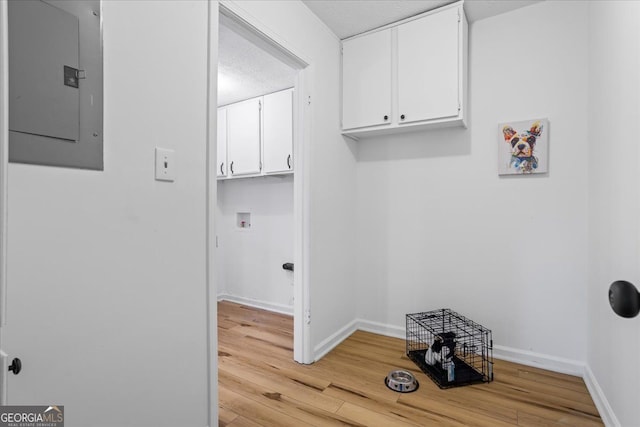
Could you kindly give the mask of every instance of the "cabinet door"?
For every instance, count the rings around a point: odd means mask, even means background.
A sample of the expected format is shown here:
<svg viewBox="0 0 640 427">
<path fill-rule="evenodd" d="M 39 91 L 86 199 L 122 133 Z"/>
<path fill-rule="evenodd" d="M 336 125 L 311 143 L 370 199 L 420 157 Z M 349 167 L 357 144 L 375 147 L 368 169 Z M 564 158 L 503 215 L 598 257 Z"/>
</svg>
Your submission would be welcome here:
<svg viewBox="0 0 640 427">
<path fill-rule="evenodd" d="M 217 111 L 217 177 L 227 177 L 227 119 L 226 109 L 222 108 Z"/>
<path fill-rule="evenodd" d="M 349 40 L 343 42 L 343 74 L 342 78 L 343 94 L 343 129 L 349 129 L 370 126 L 387 124 L 391 123 L 391 28 L 369 34 Z"/>
<path fill-rule="evenodd" d="M 459 8 L 451 8 L 398 26 L 398 82 L 399 124 L 403 123 L 457 116 L 459 111 L 459 82 L 461 78 L 459 63 Z"/>
<path fill-rule="evenodd" d="M 293 127 L 292 90 L 287 90 L 264 96 L 263 101 L 263 143 L 264 173 L 275 173 L 293 170 Z"/>
<path fill-rule="evenodd" d="M 260 173 L 260 112 L 261 98 L 256 98 L 250 100 L 228 106 L 227 111 L 227 145 L 229 168 L 229 174 L 232 176 L 252 174 Z"/>
</svg>

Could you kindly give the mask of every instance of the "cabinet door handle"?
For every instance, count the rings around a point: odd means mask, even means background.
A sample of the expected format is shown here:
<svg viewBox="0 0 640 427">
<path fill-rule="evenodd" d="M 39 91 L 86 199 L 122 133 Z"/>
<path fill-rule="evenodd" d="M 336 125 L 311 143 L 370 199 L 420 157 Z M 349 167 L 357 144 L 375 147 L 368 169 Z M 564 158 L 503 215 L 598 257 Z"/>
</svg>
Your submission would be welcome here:
<svg viewBox="0 0 640 427">
<path fill-rule="evenodd" d="M 401 120 L 404 120 L 405 119 L 405 115 L 403 114 L 400 116 Z"/>
<path fill-rule="evenodd" d="M 233 160 L 230 164 L 230 169 L 232 174 L 234 174 L 233 166 L 234 164 Z"/>
<path fill-rule="evenodd" d="M 384 115 L 384 121 L 387 121 L 388 119 L 388 115 Z"/>
<path fill-rule="evenodd" d="M 224 162 L 221 162 L 220 167 L 220 172 L 222 176 L 224 173 L 223 168 Z"/>
<path fill-rule="evenodd" d="M 291 154 L 289 154 L 287 158 L 287 164 L 289 169 L 291 169 L 291 165 L 290 162 L 291 158 Z"/>
</svg>

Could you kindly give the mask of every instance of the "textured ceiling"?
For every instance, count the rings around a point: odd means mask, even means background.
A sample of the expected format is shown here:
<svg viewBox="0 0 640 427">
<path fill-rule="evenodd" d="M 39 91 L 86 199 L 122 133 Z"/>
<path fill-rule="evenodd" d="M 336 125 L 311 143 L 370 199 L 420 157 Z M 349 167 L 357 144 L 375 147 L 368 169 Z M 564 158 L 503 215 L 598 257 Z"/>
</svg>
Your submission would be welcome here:
<svg viewBox="0 0 640 427">
<path fill-rule="evenodd" d="M 297 71 L 285 64 L 234 31 L 222 19 L 219 26 L 218 105 L 224 105 L 285 89 L 294 86 Z"/>
<path fill-rule="evenodd" d="M 219 31 L 218 105 L 224 105 L 288 88 L 294 86 L 297 71 L 235 31 L 233 23 L 227 18 L 221 15 Z M 373 29 L 453 2 L 453 0 L 303 0 L 306 5 L 341 39 Z M 535 3 L 541 0 L 466 0 L 464 5 L 468 20 L 472 22 Z"/>
<path fill-rule="evenodd" d="M 454 0 L 302 0 L 341 40 L 348 37 L 427 11 L 454 2 Z M 507 12 L 540 1 L 536 0 L 466 0 L 464 6 L 467 18 L 470 22 Z"/>
</svg>

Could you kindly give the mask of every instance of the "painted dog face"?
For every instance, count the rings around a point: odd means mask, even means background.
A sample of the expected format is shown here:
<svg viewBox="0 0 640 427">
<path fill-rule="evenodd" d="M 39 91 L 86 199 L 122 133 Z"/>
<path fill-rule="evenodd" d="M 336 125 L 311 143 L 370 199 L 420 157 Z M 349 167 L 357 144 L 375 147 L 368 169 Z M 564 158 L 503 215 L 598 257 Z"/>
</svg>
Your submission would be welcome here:
<svg viewBox="0 0 640 427">
<path fill-rule="evenodd" d="M 505 141 L 511 145 L 511 151 L 512 157 L 521 158 L 529 158 L 533 156 L 535 147 L 536 139 L 541 135 L 542 127 L 539 121 L 535 121 L 529 130 L 519 133 L 510 126 L 504 126 L 502 129 Z"/>
</svg>

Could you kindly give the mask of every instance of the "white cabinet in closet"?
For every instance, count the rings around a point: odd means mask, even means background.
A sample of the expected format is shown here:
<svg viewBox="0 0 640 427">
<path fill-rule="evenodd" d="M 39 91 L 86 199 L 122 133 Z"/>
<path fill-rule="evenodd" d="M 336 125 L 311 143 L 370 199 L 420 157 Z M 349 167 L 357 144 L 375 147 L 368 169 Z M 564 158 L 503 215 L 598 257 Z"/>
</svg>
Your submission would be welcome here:
<svg viewBox="0 0 640 427">
<path fill-rule="evenodd" d="M 226 177 L 228 169 L 227 156 L 227 124 L 226 120 L 227 116 L 225 108 L 219 108 L 217 114 L 217 177 Z"/>
<path fill-rule="evenodd" d="M 278 92 L 263 96 L 263 173 L 270 174 L 293 171 L 293 89 Z"/>
<path fill-rule="evenodd" d="M 234 176 L 256 174 L 261 172 L 260 132 L 261 98 L 256 98 L 227 106 L 227 154 L 229 165 L 229 175 Z"/>
</svg>

